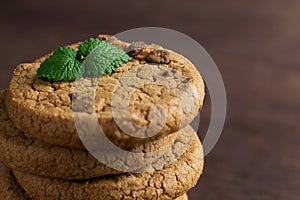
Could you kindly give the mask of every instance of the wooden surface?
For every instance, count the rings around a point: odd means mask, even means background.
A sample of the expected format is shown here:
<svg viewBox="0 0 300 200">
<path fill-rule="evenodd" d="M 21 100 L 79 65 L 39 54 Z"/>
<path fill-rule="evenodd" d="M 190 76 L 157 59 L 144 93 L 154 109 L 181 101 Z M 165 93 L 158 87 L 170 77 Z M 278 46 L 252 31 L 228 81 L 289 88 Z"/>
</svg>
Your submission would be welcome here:
<svg viewBox="0 0 300 200">
<path fill-rule="evenodd" d="M 225 128 L 221 137 L 213 152 L 206 157 L 206 164 L 204 174 L 196 187 L 189 193 L 192 200 L 201 199 L 223 200 L 244 199 L 270 200 L 275 199 L 286 200 L 299 199 L 300 193 L 300 127 L 299 123 L 300 105 L 300 1 L 296 0 L 282 0 L 208 1 L 177 1 L 172 0 L 148 1 L 88 1 L 30 1 L 12 1 L 2 2 L 0 10 L 1 70 L 0 78 L 2 89 L 6 87 L 10 78 L 11 72 L 18 63 L 30 61 L 59 46 L 94 36 L 99 33 L 109 33 L 114 34 L 131 28 L 147 26 L 160 26 L 178 30 L 194 38 L 206 48 L 217 64 L 223 76 L 228 96 L 228 113 Z M 208 121 L 209 111 L 207 103 L 203 116 L 202 127 L 204 131 Z"/>
</svg>

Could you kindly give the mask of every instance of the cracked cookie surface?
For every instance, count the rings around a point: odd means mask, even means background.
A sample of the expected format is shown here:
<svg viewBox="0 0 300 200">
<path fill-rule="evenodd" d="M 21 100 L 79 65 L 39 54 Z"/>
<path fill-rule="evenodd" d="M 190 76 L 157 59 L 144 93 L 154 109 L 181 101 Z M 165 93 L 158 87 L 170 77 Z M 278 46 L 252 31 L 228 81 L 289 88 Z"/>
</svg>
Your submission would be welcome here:
<svg viewBox="0 0 300 200">
<path fill-rule="evenodd" d="M 201 109 L 204 97 L 204 83 L 199 73 L 192 63 L 182 56 L 174 52 L 155 45 L 142 45 L 138 43 L 129 44 L 115 39 L 112 42 L 129 53 L 133 59 L 119 67 L 116 71 L 111 74 L 102 77 L 96 81 L 88 79 L 79 79 L 76 84 L 80 86 L 82 90 L 88 90 L 92 89 L 91 82 L 97 88 L 95 94 L 95 103 L 92 107 L 104 132 L 113 143 L 123 148 L 130 148 L 140 144 L 142 142 L 151 141 L 174 132 L 189 124 L 198 113 L 198 110 Z M 80 103 L 79 107 L 83 107 L 90 103 L 90 100 L 80 93 L 74 93 L 75 86 L 75 82 L 53 82 L 35 78 L 37 69 L 39 68 L 40 64 L 48 55 L 43 58 L 39 59 L 34 63 L 27 63 L 19 65 L 14 71 L 13 76 L 10 82 L 6 102 L 8 114 L 17 127 L 27 135 L 50 144 L 76 148 L 84 148 L 82 143 L 78 135 L 74 121 L 74 108 L 71 101 L 75 99 L 80 99 Z M 129 105 L 130 118 L 134 123 L 131 127 L 127 127 L 129 131 L 129 134 L 120 129 L 113 116 L 111 99 L 116 86 L 128 71 L 133 72 L 123 80 L 126 82 L 135 82 L 133 80 L 148 81 L 142 88 L 136 88 L 129 85 L 128 89 L 136 89 L 130 98 Z M 137 127 L 141 126 L 146 127 L 146 133 L 151 131 L 147 129 L 150 122 L 155 125 L 152 127 L 161 126 L 161 121 L 159 117 L 154 117 L 156 120 L 150 120 L 151 113 L 150 111 L 153 105 L 162 105 L 166 110 L 167 114 L 165 122 L 155 136 L 144 139 L 128 135 L 137 132 Z M 181 106 L 182 100 L 171 89 L 177 89 L 182 87 L 182 85 L 189 86 L 191 92 L 189 98 L 193 103 L 186 102 L 185 106 Z M 145 66 L 149 66 L 150 63 L 155 68 L 157 73 L 153 75 L 151 70 L 137 70 Z M 164 80 L 170 80 L 168 88 L 161 84 Z M 117 118 L 123 119 L 127 117 L 120 112 Z M 78 43 L 70 46 L 75 49 L 78 47 Z M 153 115 L 161 116 L 159 111 Z M 102 39 L 111 39 L 98 36 Z M 79 116 L 85 113 L 78 112 Z M 122 95 L 120 99 L 122 105 Z"/>
<path fill-rule="evenodd" d="M 0 199 L 7 200 L 31 200 L 32 198 L 31 199 L 27 193 L 20 187 L 15 178 L 11 170 L 5 167 L 1 167 L 3 168 L 0 168 Z"/>
<path fill-rule="evenodd" d="M 13 173 L 10 168 L 2 167 L 4 168 L 0 169 L 0 199 L 11 200 L 35 200 L 32 198 L 24 191 L 16 180 Z M 188 200 L 188 198 L 187 194 L 185 194 L 181 196 L 173 200 Z M 61 199 L 57 199 L 55 200 L 59 200 Z M 75 200 L 77 199 L 73 199 L 71 200 Z"/>
<path fill-rule="evenodd" d="M 196 184 L 203 170 L 203 153 L 201 144 L 198 138 L 195 138 L 189 148 L 177 161 L 161 170 L 147 173 L 128 174 L 108 176 L 97 179 L 92 179 L 88 181 L 67 181 L 42 177 L 41 176 L 31 175 L 14 170 L 14 173 L 19 183 L 26 192 L 37 199 L 53 200 L 56 199 L 103 199 L 107 200 L 112 199 L 173 199 L 185 194 L 189 190 Z"/>
<path fill-rule="evenodd" d="M 98 161 L 84 149 L 74 149 L 48 144 L 25 136 L 21 131 L 16 128 L 8 116 L 6 110 L 4 102 L 6 94 L 6 91 L 0 91 L 0 161 L 8 167 L 27 173 L 36 174 L 43 176 L 62 179 L 70 179 L 70 180 L 94 178 L 110 174 L 121 174 L 122 172 L 114 169 Z M 155 141 L 146 143 L 131 150 L 135 152 L 150 152 L 161 151 L 154 155 L 158 157 L 168 154 L 167 146 L 178 143 L 184 139 L 177 138 L 178 134 L 177 132 L 174 133 Z M 188 127 L 179 131 L 183 138 L 186 132 L 194 131 Z M 120 163 L 120 165 L 126 165 L 126 163 Z M 151 161 L 149 157 L 146 161 Z M 138 167 L 138 162 L 134 164 Z"/>
</svg>

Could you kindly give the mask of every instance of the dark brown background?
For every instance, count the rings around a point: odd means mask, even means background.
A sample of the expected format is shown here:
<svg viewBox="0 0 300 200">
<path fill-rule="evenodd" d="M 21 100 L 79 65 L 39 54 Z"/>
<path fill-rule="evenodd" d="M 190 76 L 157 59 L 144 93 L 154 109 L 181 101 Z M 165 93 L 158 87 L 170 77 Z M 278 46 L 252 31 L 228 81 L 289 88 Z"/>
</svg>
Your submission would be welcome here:
<svg viewBox="0 0 300 200">
<path fill-rule="evenodd" d="M 227 91 L 228 99 L 228 115 L 224 131 L 217 145 L 213 151 L 206 159 L 205 171 L 197 187 L 190 192 L 191 199 L 217 199 L 257 199 L 261 200 L 274 199 L 299 199 L 300 193 L 300 161 L 298 161 L 300 153 L 300 127 L 299 123 L 300 99 L 300 0 L 270 0 L 188 1 L 165 0 L 113 1 L 88 0 L 84 1 L 11 1 L 1 1 L 0 20 L 1 89 L 7 86 L 13 68 L 19 63 L 30 61 L 57 47 L 94 36 L 100 33 L 109 33 L 114 34 L 132 28 L 148 26 L 158 26 L 178 30 L 194 38 L 206 48 L 217 64 L 223 76 Z M 204 124 L 208 119 L 208 115 L 204 114 Z M 210 109 L 206 107 L 205 112 Z"/>
</svg>

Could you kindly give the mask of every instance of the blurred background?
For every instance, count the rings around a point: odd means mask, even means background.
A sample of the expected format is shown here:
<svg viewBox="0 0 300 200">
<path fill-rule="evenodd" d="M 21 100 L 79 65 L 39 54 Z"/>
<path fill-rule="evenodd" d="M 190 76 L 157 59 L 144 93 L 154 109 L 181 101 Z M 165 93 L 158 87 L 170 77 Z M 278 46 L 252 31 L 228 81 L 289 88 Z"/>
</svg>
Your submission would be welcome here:
<svg viewBox="0 0 300 200">
<path fill-rule="evenodd" d="M 121 1 L 110 0 L 106 1 L 97 0 L 74 1 L 67 0 L 63 1 L 54 0 L 50 1 L 11 1 L 1 1 L 0 14 L 0 40 L 1 44 L 0 53 L 1 57 L 0 90 L 7 87 L 12 71 L 17 64 L 24 62 L 29 62 L 60 46 L 83 40 L 101 33 L 115 34 L 133 28 L 149 26 L 156 26 L 174 29 L 188 35 L 199 42 L 210 54 L 218 66 L 224 80 L 228 98 L 228 109 L 227 118 L 224 130 L 220 139 L 214 150 L 207 156 L 204 173 L 198 184 L 189 194 L 191 199 L 211 200 L 254 199 L 264 200 L 273 199 L 299 199 L 300 193 L 300 127 L 299 123 L 300 117 L 300 1 L 296 0 L 246 0 L 242 1 L 230 0 L 218 1 L 214 0 L 206 1 L 199 0 L 189 1 L 159 0 Z M 202 116 L 203 124 L 207 124 L 209 119 L 209 97 Z M 206 125 L 201 125 L 204 131 Z"/>
</svg>

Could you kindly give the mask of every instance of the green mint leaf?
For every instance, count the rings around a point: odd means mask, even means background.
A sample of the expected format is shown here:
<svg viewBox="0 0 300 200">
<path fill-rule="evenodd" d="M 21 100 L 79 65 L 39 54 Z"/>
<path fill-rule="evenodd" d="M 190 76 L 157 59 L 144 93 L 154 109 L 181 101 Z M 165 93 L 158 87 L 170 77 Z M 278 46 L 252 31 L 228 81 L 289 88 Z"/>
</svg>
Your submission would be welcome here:
<svg viewBox="0 0 300 200">
<path fill-rule="evenodd" d="M 81 70 L 82 61 L 80 60 L 76 60 L 76 51 L 68 47 L 60 47 L 48 58 L 41 64 L 39 69 L 37 71 L 37 78 L 45 78 L 50 80 L 59 81 L 74 81 L 82 76 L 82 68 Z"/>
<path fill-rule="evenodd" d="M 107 74 L 112 73 L 115 69 L 131 59 L 124 51 L 104 41 L 98 39 L 92 38 L 85 41 L 79 45 L 77 53 L 74 49 L 67 47 L 61 47 L 56 50 L 53 54 L 42 63 L 37 71 L 37 78 L 45 78 L 49 80 L 60 81 L 75 81 L 83 76 L 93 77 Z"/>
<path fill-rule="evenodd" d="M 101 45 L 104 41 L 102 41 L 96 38 L 91 38 L 87 40 L 86 40 L 82 43 L 79 45 L 77 54 L 77 58 L 81 58 L 82 59 L 86 57 L 96 48 Z"/>
<path fill-rule="evenodd" d="M 118 67 L 123 63 L 127 62 L 132 59 L 122 50 L 104 41 L 97 39 L 92 38 L 85 41 L 78 47 L 77 58 L 79 57 L 84 59 L 84 76 L 98 76 L 107 74 L 111 73 Z"/>
</svg>

